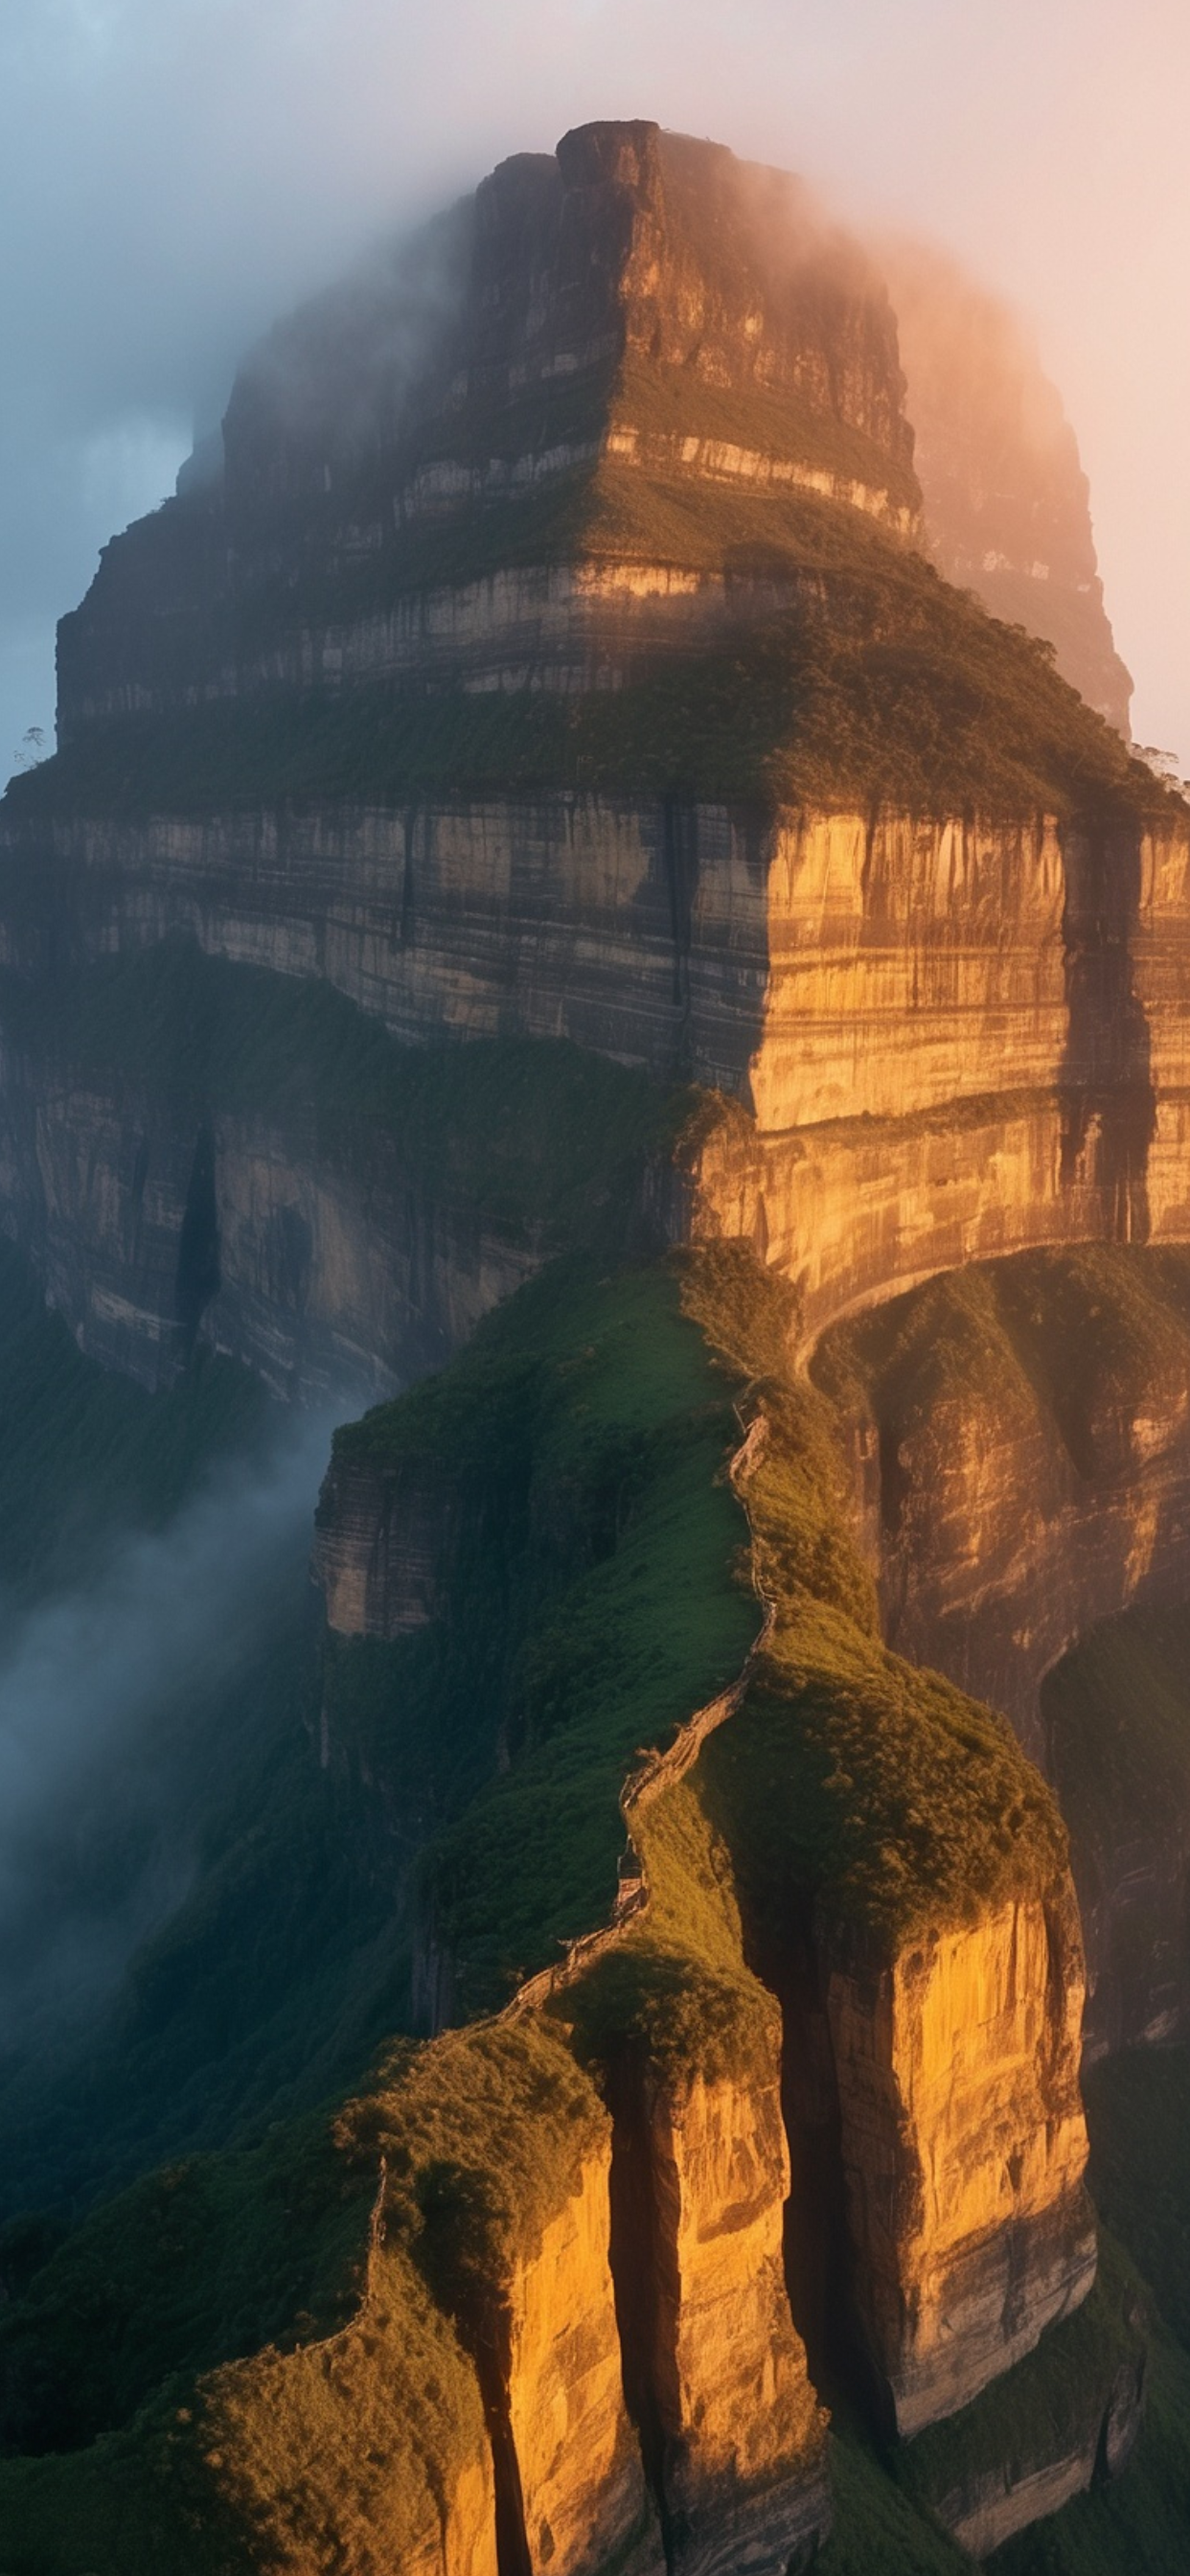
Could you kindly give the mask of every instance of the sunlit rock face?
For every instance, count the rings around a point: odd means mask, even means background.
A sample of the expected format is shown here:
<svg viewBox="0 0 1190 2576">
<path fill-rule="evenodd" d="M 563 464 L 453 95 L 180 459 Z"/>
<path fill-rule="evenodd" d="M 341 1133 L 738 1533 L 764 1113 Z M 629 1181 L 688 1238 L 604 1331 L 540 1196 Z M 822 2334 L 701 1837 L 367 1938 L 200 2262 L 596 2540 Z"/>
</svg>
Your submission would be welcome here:
<svg viewBox="0 0 1190 2576">
<path fill-rule="evenodd" d="M 405 1040 L 562 1036 L 670 1080 L 694 1079 L 740 1101 L 741 1113 L 703 1121 L 665 1222 L 683 1232 L 745 1236 L 800 1286 L 809 1338 L 841 1312 L 933 1271 L 1045 1242 L 1180 1240 L 1190 1227 L 1186 1145 L 1190 961 L 1187 830 L 1175 820 L 1150 832 L 798 812 L 766 819 L 721 805 L 553 795 L 428 805 L 408 817 L 346 810 L 214 822 L 54 826 L 55 861 L 81 898 L 70 919 L 77 955 L 135 948 L 185 930 L 210 954 L 294 977 L 323 976 Z M 378 1392 L 453 1342 L 532 1262 L 532 1248 L 477 1238 L 463 1210 L 409 1204 L 393 1154 L 365 1191 L 252 1119 L 218 1119 L 210 1132 L 220 1251 L 219 1342 L 286 1384 L 326 1383 L 337 1364 Z M 26 1241 L 44 1245 L 56 1296 L 98 1350 L 155 1382 L 178 1320 L 174 1281 L 200 1120 L 175 1133 L 157 1105 L 133 1111 L 125 1084 L 111 1104 L 31 1072 L 8 1086 L 5 1192 Z M 43 971 L 51 916 L 24 907 L 4 925 L 8 957 L 24 972 Z M 146 1148 L 150 1179 L 131 1187 Z"/>
<path fill-rule="evenodd" d="M 569 2576 L 600 2576 L 610 2562 L 630 2576 L 662 2576 L 665 2562 L 655 2509 L 647 2495 L 638 2444 L 626 2414 L 609 2261 L 609 2157 L 606 2151 L 584 2160 L 577 2191 L 548 2223 L 534 2252 L 515 2265 L 498 2331 L 505 2348 L 502 2388 L 489 2394 L 505 2550 L 519 2542 L 533 2576 L 563 2568 Z"/>
<path fill-rule="evenodd" d="M 782 2264 L 783 2209 L 790 2187 L 774 2027 L 769 2050 L 744 2074 L 714 2078 L 631 2064 L 617 2074 L 611 2091 L 616 2110 L 613 2245 L 626 2376 L 661 2496 L 672 2567 L 686 2576 L 778 2576 L 828 2528 L 830 2511 L 825 2474 L 825 2422 L 808 2377 L 805 2350 L 790 2317 Z"/>
<path fill-rule="evenodd" d="M 907 2435 L 957 2410 L 1035 2344 L 1046 2327 L 1079 2303 L 1095 2278 L 1095 2233 L 1082 2181 L 1088 2147 L 1078 2083 L 1083 1974 L 1077 1911 L 1068 1880 L 1032 1902 L 1015 1903 L 963 1930 L 927 1936 L 892 1962 L 831 1967 L 826 2003 L 838 2080 L 843 2161 L 859 2308 L 870 2356 L 899 2432 Z"/>
<path fill-rule="evenodd" d="M 895 306 L 930 550 L 944 576 L 982 597 L 994 614 L 1053 643 L 1059 670 L 1097 710 L 1127 735 L 1132 681 L 1116 651 L 1098 571 L 1087 484 L 1075 435 L 1026 327 L 1008 306 L 936 249 L 904 241 L 882 245 L 881 256 Z"/>
</svg>

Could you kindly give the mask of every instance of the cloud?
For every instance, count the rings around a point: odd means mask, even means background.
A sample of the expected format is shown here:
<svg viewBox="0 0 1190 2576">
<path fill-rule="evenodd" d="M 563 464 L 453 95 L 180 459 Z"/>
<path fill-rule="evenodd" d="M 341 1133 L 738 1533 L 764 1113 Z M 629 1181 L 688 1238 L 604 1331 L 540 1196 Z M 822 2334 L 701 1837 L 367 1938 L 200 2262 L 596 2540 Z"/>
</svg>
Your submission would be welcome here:
<svg viewBox="0 0 1190 2576">
<path fill-rule="evenodd" d="M 308 0 L 43 0 L 0 21 L 0 338 L 7 391 L 0 431 L 0 750 L 52 710 L 52 622 L 85 588 L 101 541 L 166 490 L 195 410 L 205 419 L 221 406 L 237 354 L 288 304 L 327 281 L 376 234 L 420 220 L 512 149 L 549 148 L 568 125 L 599 114 L 647 114 L 803 171 L 846 215 L 932 231 L 1029 307 L 1078 429 L 1091 476 L 1103 569 L 1124 655 L 1138 676 L 1138 727 L 1190 753 L 1190 658 L 1180 607 L 1190 573 L 1190 493 L 1181 432 L 1190 385 L 1182 264 L 1190 226 L 1190 168 L 1181 139 L 1190 92 L 1190 23 L 1181 0 L 1138 0 L 1126 18 L 1107 0 L 743 0 L 729 14 L 714 0 Z M 138 468 L 104 485 L 119 448 Z"/>
<path fill-rule="evenodd" d="M 312 1531 L 314 1501 L 329 1452 L 330 1419 L 303 1414 L 285 1426 L 267 1459 L 224 1463 L 163 1534 L 127 1536 L 84 1587 L 36 1607 L 9 1632 L 0 1651 L 0 2050 L 27 2036 L 32 2023 L 85 2011 L 114 1986 L 132 1950 L 184 1897 L 195 1862 L 186 1791 L 217 1715 L 219 1696 L 292 1606 Z"/>
</svg>

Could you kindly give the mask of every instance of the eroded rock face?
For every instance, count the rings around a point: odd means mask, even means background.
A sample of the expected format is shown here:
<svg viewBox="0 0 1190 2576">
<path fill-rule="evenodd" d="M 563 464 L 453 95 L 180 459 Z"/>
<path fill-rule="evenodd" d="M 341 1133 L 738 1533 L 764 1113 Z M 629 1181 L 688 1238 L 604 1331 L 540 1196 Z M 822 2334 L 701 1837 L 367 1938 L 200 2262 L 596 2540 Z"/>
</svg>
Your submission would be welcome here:
<svg viewBox="0 0 1190 2576">
<path fill-rule="evenodd" d="M 456 1489 L 446 1470 L 434 1480 L 422 1468 L 413 1476 L 369 1471 L 355 1462 L 332 1461 L 316 1515 L 312 1572 L 324 1595 L 327 1626 L 338 1635 L 392 1640 L 429 1624 L 443 1608 L 446 1563 L 457 1505 Z"/>
<path fill-rule="evenodd" d="M 487 685 L 601 686 L 648 635 L 650 619 L 622 613 L 635 587 L 664 599 L 666 567 L 628 566 L 603 611 L 542 567 L 500 580 L 499 634 L 484 647 L 485 580 L 443 585 L 420 545 L 426 528 L 527 497 L 602 462 L 745 491 L 815 489 L 910 532 L 919 506 L 892 312 L 877 269 L 856 243 L 824 222 L 796 178 L 738 162 L 728 150 L 638 121 L 577 128 L 549 155 L 516 155 L 447 217 L 274 330 L 241 369 L 224 422 L 222 471 L 188 477 L 176 500 L 105 549 L 96 583 L 60 636 L 60 740 L 72 740 L 91 722 L 289 685 L 344 690 L 361 678 L 400 674 L 413 638 L 423 671 L 446 658 L 455 677 L 482 664 Z M 302 598 L 278 590 L 274 560 L 295 501 L 306 510 Z"/>
<path fill-rule="evenodd" d="M 1078 2083 L 1083 1986 L 1081 1943 L 1074 1894 L 1067 1882 L 1033 1901 L 1018 1901 L 966 1929 L 928 1936 L 888 1964 L 831 1964 L 826 2004 L 835 2060 L 855 2293 L 871 2357 L 899 2433 L 908 2435 L 957 2410 L 1037 2343 L 1044 2328 L 1074 2308 L 1093 2285 L 1096 2258 L 1093 2216 L 1082 2184 L 1088 2146 Z"/>
<path fill-rule="evenodd" d="M 169 1384 L 200 1334 L 204 1342 L 254 1367 L 281 1399 L 373 1403 L 445 1359 L 466 1340 L 483 1313 L 530 1277 L 543 1255 L 541 1229 L 486 1216 L 474 1198 L 412 1176 L 393 1137 L 377 1136 L 365 1160 L 350 1167 L 320 1146 L 309 1119 L 205 1114 L 199 1104 L 130 1085 L 124 1078 L 77 1078 L 51 1054 L 33 1056 L 23 1047 L 0 1047 L 0 1197 L 5 1231 L 19 1241 L 45 1279 L 48 1296 L 89 1354 L 154 1388 Z"/>
<path fill-rule="evenodd" d="M 600 2576 L 610 2563 L 630 2576 L 661 2576 L 665 2563 L 656 2513 L 645 2487 L 639 2446 L 625 2411 L 609 2261 L 609 2156 L 585 2159 L 579 2189 L 548 2224 L 532 2259 L 518 2265 L 507 2291 L 506 2474 L 520 2496 L 504 2498 L 508 2522 L 519 2520 L 531 2576 Z"/>
<path fill-rule="evenodd" d="M 742 2077 L 713 2080 L 638 2068 L 621 2075 L 615 2087 L 619 2249 L 617 2287 L 626 2376 L 662 2501 L 671 2566 L 686 2576 L 778 2576 L 829 2522 L 824 2453 L 825 2424 L 808 2377 L 805 2352 L 790 2315 L 782 2259 L 783 2204 L 789 2189 L 789 2164 L 781 2118 L 774 2030 L 773 2058 Z"/>
<path fill-rule="evenodd" d="M 922 1302 L 923 1361 L 931 1382 L 914 1385 L 912 1362 L 884 1374 L 875 1360 L 870 1402 L 858 1403 L 850 1426 L 857 1495 L 867 1551 L 879 1568 L 884 1633 L 900 1653 L 941 1670 L 965 1690 L 1004 1711 L 1032 1756 L 1046 1768 L 1048 1751 L 1038 1695 L 1044 1674 L 1086 1628 L 1130 1603 L 1181 1585 L 1190 1538 L 1190 1332 L 1175 1303 L 1162 1307 L 1159 1288 L 1153 1299 L 1153 1323 L 1165 1325 L 1143 1385 L 1113 1386 L 1105 1357 L 1085 1331 L 1077 1402 L 1066 1403 L 1024 1351 L 1002 1350 L 995 1368 L 970 1355 L 965 1384 L 958 1366 L 936 1383 L 925 1354 L 931 1319 Z M 862 1324 L 839 1343 L 828 1337 L 815 1366 L 830 1384 L 844 1347 L 866 1348 Z M 1043 1315 L 1047 1276 L 1037 1272 L 1032 1295 Z M 1032 1272 L 1017 1272 L 1023 1301 Z M 945 1330 L 943 1291 L 936 1329 Z"/>
<path fill-rule="evenodd" d="M 1127 848 L 1046 823 L 1004 826 L 789 813 L 771 822 L 720 806 L 544 794 L 475 804 L 428 802 L 406 816 L 347 810 L 137 826 L 58 823 L 46 864 L 61 873 L 78 954 L 135 948 L 185 930 L 211 955 L 297 977 L 323 976 L 406 1040 L 562 1036 L 668 1079 L 691 1077 L 755 1105 L 756 1117 L 710 1121 L 663 1218 L 674 1233 L 743 1235 L 800 1285 L 809 1338 L 843 1311 L 932 1271 L 1044 1242 L 1183 1239 L 1189 1229 L 1190 837 L 1175 823 Z M 397 1162 L 372 1183 L 366 1234 L 352 1182 L 329 1167 L 295 1178 L 293 1145 L 250 1121 L 221 1120 L 212 1129 L 221 1290 L 210 1321 L 223 1346 L 264 1364 L 272 1380 L 325 1381 L 344 1361 L 380 1393 L 407 1310 L 414 1345 L 435 1358 L 526 1268 L 525 1247 L 497 1243 L 455 1211 L 409 1199 Z M 195 1121 L 156 1143 L 123 1089 L 114 1104 L 13 1066 L 3 1193 L 71 1318 L 103 1354 L 153 1381 L 177 1318 L 173 1279 L 196 1142 Z M 10 963 L 35 972 L 59 914 L 14 906 L 4 925 Z M 38 834 L 20 864 L 42 866 Z"/>
</svg>

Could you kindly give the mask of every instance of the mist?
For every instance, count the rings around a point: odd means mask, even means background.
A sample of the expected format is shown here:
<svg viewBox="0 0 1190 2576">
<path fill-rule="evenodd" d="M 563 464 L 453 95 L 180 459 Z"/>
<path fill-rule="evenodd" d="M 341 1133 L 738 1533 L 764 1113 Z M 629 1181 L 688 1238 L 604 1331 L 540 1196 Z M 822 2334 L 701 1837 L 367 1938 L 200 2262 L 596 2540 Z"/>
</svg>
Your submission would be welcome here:
<svg viewBox="0 0 1190 2576">
<path fill-rule="evenodd" d="M 597 115 L 647 115 L 803 173 L 845 220 L 932 235 L 1020 305 L 1068 405 L 1090 477 L 1101 566 L 1119 647 L 1137 678 L 1136 735 L 1190 757 L 1190 647 L 1180 606 L 1190 572 L 1190 491 L 1182 433 L 1190 381 L 1184 260 L 1190 233 L 1190 163 L 1183 144 L 1190 93 L 1190 17 L 1179 0 L 1029 0 L 744 0 L 731 12 L 690 0 L 507 0 L 499 11 L 463 0 L 119 0 L 47 0 L 0 23 L 0 338 L 6 393 L 0 412 L 0 771 L 30 725 L 53 727 L 53 622 L 86 588 L 101 542 L 164 495 L 199 423 L 218 418 L 239 355 L 288 305 L 319 288 L 379 237 L 423 220 L 512 149 L 550 149 L 566 127 Z"/>
<path fill-rule="evenodd" d="M 223 1463 L 164 1533 L 125 1535 L 79 1590 L 48 1600 L 15 1621 L 0 1619 L 0 2051 L 27 2042 L 33 2029 L 69 2023 L 94 2010 L 116 1985 L 134 1948 L 182 1902 L 193 1880 L 202 1826 L 225 1786 L 226 1730 L 217 1723 L 220 1692 L 243 1674 L 300 1595 L 318 1488 L 329 1455 L 330 1415 L 298 1415 L 282 1427 L 266 1457 Z"/>
</svg>

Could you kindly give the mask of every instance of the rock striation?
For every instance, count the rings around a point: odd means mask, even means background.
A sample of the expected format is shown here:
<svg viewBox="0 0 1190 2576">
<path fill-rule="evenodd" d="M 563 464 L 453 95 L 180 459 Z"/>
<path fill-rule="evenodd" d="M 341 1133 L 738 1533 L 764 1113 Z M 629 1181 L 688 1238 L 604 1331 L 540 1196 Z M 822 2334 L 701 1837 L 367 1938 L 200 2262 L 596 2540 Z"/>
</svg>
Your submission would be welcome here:
<svg viewBox="0 0 1190 2576">
<path fill-rule="evenodd" d="M 1082 1944 L 1068 1880 L 1044 1903 L 1013 1903 L 969 1929 L 928 1938 L 882 1966 L 831 1967 L 827 2008 L 837 2076 L 849 2225 L 864 2338 L 898 2432 L 905 2436 L 958 2411 L 1085 2297 L 1095 2276 L 1095 2225 L 1082 2183 L 1088 2148 L 1078 2084 L 1082 2003 Z"/>
<path fill-rule="evenodd" d="M 628 475 L 661 471 L 691 490 L 819 491 L 909 531 L 919 510 L 891 308 L 876 269 L 858 245 L 824 224 L 801 182 L 643 122 L 579 128 L 550 155 L 517 155 L 423 239 L 282 324 L 248 360 L 233 391 L 223 430 L 223 469 L 108 548 L 88 601 L 62 628 L 59 659 L 62 741 L 101 719 L 322 682 L 343 691 L 367 676 L 426 683 L 441 660 L 469 686 L 602 687 L 649 638 L 723 616 L 724 582 L 694 583 L 671 564 L 622 560 L 616 572 L 558 569 L 535 558 L 533 517 L 494 553 L 482 512 L 500 504 L 524 517 L 566 477 L 605 460 Z M 296 586 L 278 573 L 296 541 L 301 570 Z M 455 555 L 463 577 L 446 584 L 439 568 Z"/>
<path fill-rule="evenodd" d="M 736 2569 L 776 2576 L 809 2555 L 830 2521 L 825 2482 L 825 2423 L 808 2378 L 805 2351 L 791 2319 L 783 2275 L 782 2220 L 790 2183 L 775 2046 L 746 2079 L 629 2065 L 618 2070 L 612 2086 L 618 2167 L 613 2240 L 626 2377 L 661 2500 L 669 2565 L 689 2576 L 727 2576 Z"/>
<path fill-rule="evenodd" d="M 1057 1785 L 1068 1822 L 1088 1953 L 1087 2048 L 1168 2037 L 1185 2024 L 1184 1956 L 1189 1818 L 1183 1776 L 1156 1723 L 1146 1736 L 1142 1709 L 1163 1707 L 1181 1656 L 1174 1628 L 1165 1644 L 1160 1614 L 1182 1601 L 1190 1526 L 1190 1343 L 1184 1254 L 1102 1248 L 1083 1254 L 1026 1258 L 967 1279 L 943 1280 L 824 1336 L 813 1367 L 838 1402 L 853 1465 L 859 1526 L 879 1574 L 884 1629 L 898 1649 L 1008 1713 L 1020 1738 Z M 1128 1666 L 1129 1626 L 1103 1634 L 1103 1688 L 1090 1631 L 1136 1604 L 1137 1670 Z M 1068 1679 L 1054 1670 L 1083 1637 Z M 1145 1645 L 1144 1620 L 1159 1622 L 1152 1647 Z M 1121 1698 L 1113 1703 L 1110 1678 L 1119 1665 Z"/>
</svg>

